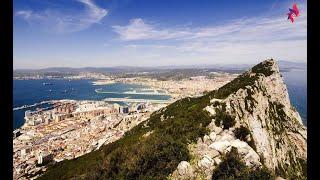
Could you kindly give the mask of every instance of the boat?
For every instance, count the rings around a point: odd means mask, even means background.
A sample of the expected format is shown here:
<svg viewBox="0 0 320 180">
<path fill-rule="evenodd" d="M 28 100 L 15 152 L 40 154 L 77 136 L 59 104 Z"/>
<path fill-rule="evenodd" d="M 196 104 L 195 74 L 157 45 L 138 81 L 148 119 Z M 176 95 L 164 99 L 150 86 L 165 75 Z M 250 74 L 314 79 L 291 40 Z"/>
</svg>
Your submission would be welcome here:
<svg viewBox="0 0 320 180">
<path fill-rule="evenodd" d="M 52 83 L 50 83 L 45 82 L 43 83 L 44 87 L 46 85 L 52 85 Z"/>
<path fill-rule="evenodd" d="M 95 89 L 95 92 L 100 93 L 102 90 L 102 88 L 97 88 L 99 89 Z"/>
</svg>

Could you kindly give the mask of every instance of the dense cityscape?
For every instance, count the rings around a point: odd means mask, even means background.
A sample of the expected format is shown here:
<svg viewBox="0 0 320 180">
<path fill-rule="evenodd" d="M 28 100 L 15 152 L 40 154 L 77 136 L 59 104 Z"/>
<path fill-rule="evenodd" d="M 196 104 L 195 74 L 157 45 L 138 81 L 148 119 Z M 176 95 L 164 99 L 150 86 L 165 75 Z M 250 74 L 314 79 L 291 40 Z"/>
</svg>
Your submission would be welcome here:
<svg viewBox="0 0 320 180">
<path fill-rule="evenodd" d="M 102 145 L 112 142 L 122 137 L 124 133 L 147 118 L 152 112 L 164 106 L 161 104 L 133 104 L 130 106 L 121 106 L 117 104 L 108 104 L 101 101 L 84 101 L 63 100 L 51 102 L 55 108 L 43 111 L 39 110 L 35 112 L 26 111 L 25 118 L 26 121 L 24 126 L 14 131 L 14 138 L 13 142 L 14 148 L 14 154 L 13 158 L 14 166 L 14 177 L 18 178 L 25 175 L 34 175 L 40 171 L 45 170 L 45 166 L 40 166 L 53 161 L 58 162 L 67 159 L 73 159 L 97 149 Z"/>
</svg>

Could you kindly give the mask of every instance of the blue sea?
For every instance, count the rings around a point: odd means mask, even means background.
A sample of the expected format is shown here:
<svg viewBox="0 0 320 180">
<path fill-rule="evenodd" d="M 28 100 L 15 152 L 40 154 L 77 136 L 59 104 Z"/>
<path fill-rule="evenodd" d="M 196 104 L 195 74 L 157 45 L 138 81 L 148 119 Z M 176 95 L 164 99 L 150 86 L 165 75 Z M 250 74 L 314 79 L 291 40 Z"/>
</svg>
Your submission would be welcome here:
<svg viewBox="0 0 320 180">
<path fill-rule="evenodd" d="M 100 86 L 94 86 L 90 80 L 70 80 L 72 81 L 64 80 L 13 80 L 13 107 L 19 107 L 25 105 L 29 105 L 43 101 L 48 100 L 70 99 L 81 100 L 101 100 L 105 98 L 121 98 L 146 99 L 154 99 L 165 100 L 170 98 L 170 96 L 162 95 L 137 95 L 119 94 L 119 93 L 128 91 L 137 90 L 149 87 L 138 85 L 118 83 Z M 284 78 L 286 83 L 291 101 L 291 103 L 295 106 L 303 120 L 305 125 L 307 124 L 307 75 L 306 71 L 292 71 L 288 72 L 281 72 Z M 13 128 L 15 129 L 21 127 L 24 122 L 24 112 L 27 110 L 34 110 L 37 107 L 14 111 L 13 118 Z M 118 93 L 103 94 L 94 92 L 95 90 L 100 88 L 104 91 L 112 92 L 116 92 Z M 53 85 L 43 85 L 43 83 L 50 83 Z"/>
<path fill-rule="evenodd" d="M 283 72 L 281 73 L 287 86 L 288 91 L 291 103 L 297 110 L 299 113 L 302 119 L 305 126 L 307 126 L 307 71 L 305 70 L 294 70 L 287 72 Z"/>
</svg>

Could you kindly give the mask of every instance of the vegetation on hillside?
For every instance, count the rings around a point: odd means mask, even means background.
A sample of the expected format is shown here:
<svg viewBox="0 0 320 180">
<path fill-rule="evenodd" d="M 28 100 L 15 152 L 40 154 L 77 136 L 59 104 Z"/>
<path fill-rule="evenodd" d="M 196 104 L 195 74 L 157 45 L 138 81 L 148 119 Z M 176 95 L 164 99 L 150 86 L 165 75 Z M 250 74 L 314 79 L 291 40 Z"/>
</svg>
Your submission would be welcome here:
<svg viewBox="0 0 320 180">
<path fill-rule="evenodd" d="M 295 159 L 293 158 L 293 154 L 294 152 L 290 150 L 289 152 L 288 150 L 289 162 L 286 163 L 277 167 L 276 166 L 275 172 L 278 176 L 279 175 L 284 178 L 289 179 L 297 179 L 306 180 L 307 178 L 307 161 L 308 160 L 299 158 Z"/>
<path fill-rule="evenodd" d="M 247 128 L 241 125 L 241 126 L 235 129 L 234 132 L 234 133 L 236 137 L 237 138 L 243 141 L 246 141 L 247 140 L 247 136 L 250 134 L 250 130 Z"/>
<path fill-rule="evenodd" d="M 254 84 L 254 82 L 258 79 L 260 75 L 269 76 L 273 73 L 274 73 L 271 68 L 273 64 L 273 63 L 269 61 L 265 61 L 265 62 L 260 63 L 255 66 L 251 69 L 251 72 L 256 74 L 252 74 L 249 72 L 244 73 L 240 75 L 229 83 L 218 89 L 215 95 L 216 98 L 223 99 L 230 95 L 230 94 L 234 93 L 240 89 L 244 89 L 246 85 L 247 86 L 250 85 L 250 86 Z"/>
<path fill-rule="evenodd" d="M 232 147 L 231 151 L 224 156 L 221 163 L 217 166 L 212 175 L 212 180 L 235 180 L 239 179 L 244 180 L 269 180 L 274 179 L 274 176 L 271 171 L 270 171 L 265 167 L 254 169 L 251 168 L 245 165 L 245 164 L 241 159 L 236 148 Z"/>
<path fill-rule="evenodd" d="M 255 142 L 254 141 L 252 135 L 250 131 L 247 127 L 241 125 L 241 126 L 235 129 L 234 132 L 235 135 L 237 139 L 239 139 L 248 143 L 249 146 L 255 150 L 256 150 Z"/>
<path fill-rule="evenodd" d="M 228 114 L 224 111 L 222 111 L 218 109 L 216 109 L 215 121 L 215 125 L 217 126 L 221 126 L 222 124 L 223 129 L 229 129 L 229 128 L 234 126 L 236 123 L 235 118 Z"/>
<path fill-rule="evenodd" d="M 250 74 L 248 73 L 244 73 L 233 80 L 229 83 L 218 89 L 216 94 L 215 95 L 216 98 L 223 99 L 227 97 L 231 94 L 234 93 L 240 89 L 244 89 L 246 87 L 244 86 L 253 85 L 256 80 L 257 80 L 259 76 L 250 76 Z"/>
<path fill-rule="evenodd" d="M 269 61 L 265 61 L 263 62 L 258 64 L 252 68 L 252 72 L 254 73 L 258 73 L 263 74 L 266 76 L 269 76 L 275 72 L 270 68 L 273 66 L 273 62 Z"/>
</svg>

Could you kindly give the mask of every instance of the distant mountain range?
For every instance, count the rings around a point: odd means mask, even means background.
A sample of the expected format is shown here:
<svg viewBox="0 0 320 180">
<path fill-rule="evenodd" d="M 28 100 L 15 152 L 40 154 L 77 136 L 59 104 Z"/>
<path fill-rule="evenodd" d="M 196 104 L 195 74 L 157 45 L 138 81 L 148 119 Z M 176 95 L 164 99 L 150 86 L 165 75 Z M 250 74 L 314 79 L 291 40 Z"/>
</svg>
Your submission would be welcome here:
<svg viewBox="0 0 320 180">
<path fill-rule="evenodd" d="M 227 64 L 223 65 L 219 64 L 205 64 L 201 65 L 196 65 L 162 66 L 149 67 L 129 66 L 125 66 L 103 67 L 84 67 L 80 68 L 66 67 L 52 67 L 40 69 L 15 69 L 14 72 L 17 73 L 27 73 L 46 72 L 69 73 L 90 72 L 105 73 L 109 73 L 132 72 L 152 72 L 159 71 L 163 72 L 163 70 L 186 69 L 207 69 L 221 71 L 244 71 L 248 69 L 254 65 L 252 64 Z M 280 67 L 280 71 L 287 71 L 291 69 L 307 69 L 307 63 L 302 62 L 282 61 L 278 61 Z"/>
</svg>

